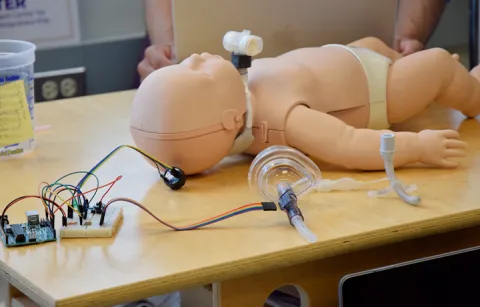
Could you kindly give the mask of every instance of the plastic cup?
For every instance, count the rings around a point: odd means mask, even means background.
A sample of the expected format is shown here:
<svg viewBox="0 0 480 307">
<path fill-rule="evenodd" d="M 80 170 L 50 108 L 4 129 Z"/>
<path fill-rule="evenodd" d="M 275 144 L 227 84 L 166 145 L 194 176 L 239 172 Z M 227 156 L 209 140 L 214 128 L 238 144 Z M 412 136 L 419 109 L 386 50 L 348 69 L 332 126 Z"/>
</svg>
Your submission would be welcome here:
<svg viewBox="0 0 480 307">
<path fill-rule="evenodd" d="M 34 106 L 34 67 L 36 46 L 32 43 L 24 41 L 0 39 L 0 87 L 11 82 L 24 80 L 26 100 L 28 104 L 28 108 L 32 122 L 32 130 L 35 125 Z M 35 148 L 35 138 L 33 138 L 26 140 L 19 139 L 11 144 L 4 146 L 0 144 L 0 160 L 15 157 L 21 156 L 30 152 Z"/>
</svg>

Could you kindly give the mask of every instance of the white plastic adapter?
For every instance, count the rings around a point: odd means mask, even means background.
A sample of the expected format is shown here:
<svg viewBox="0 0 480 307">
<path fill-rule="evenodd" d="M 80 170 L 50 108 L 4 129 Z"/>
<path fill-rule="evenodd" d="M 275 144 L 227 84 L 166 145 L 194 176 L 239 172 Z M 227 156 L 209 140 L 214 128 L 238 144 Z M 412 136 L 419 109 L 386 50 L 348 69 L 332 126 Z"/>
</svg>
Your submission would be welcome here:
<svg viewBox="0 0 480 307">
<path fill-rule="evenodd" d="M 78 217 L 75 218 L 76 224 L 66 226 L 60 228 L 60 238 L 91 238 L 112 237 L 116 232 L 121 220 L 123 219 L 123 207 L 109 207 L 105 215 L 104 223 L 101 227 L 99 224 L 101 216 L 100 214 L 94 214 L 92 218 L 86 221 L 81 226 L 78 222 Z"/>
</svg>

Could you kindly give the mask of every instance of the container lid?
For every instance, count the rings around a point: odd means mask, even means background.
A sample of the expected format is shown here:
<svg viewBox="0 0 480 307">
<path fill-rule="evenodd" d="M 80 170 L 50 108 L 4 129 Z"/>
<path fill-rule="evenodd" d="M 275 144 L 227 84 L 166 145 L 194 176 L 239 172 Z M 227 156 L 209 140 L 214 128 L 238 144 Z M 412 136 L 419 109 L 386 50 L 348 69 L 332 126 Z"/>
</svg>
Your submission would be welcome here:
<svg viewBox="0 0 480 307">
<path fill-rule="evenodd" d="M 35 54 L 36 46 L 32 43 L 24 41 L 12 40 L 4 39 L 0 39 L 0 70 L 22 66 L 32 64 L 35 60 Z"/>
</svg>

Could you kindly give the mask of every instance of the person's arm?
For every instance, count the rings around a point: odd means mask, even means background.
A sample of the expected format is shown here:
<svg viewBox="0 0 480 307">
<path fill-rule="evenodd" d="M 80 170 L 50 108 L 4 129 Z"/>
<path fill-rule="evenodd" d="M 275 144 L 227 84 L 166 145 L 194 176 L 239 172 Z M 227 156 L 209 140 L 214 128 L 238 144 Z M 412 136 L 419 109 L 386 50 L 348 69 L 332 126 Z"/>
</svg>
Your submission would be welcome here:
<svg viewBox="0 0 480 307">
<path fill-rule="evenodd" d="M 394 47 L 400 52 L 407 54 L 422 50 L 432 35 L 441 19 L 447 3 L 447 0 L 399 0 L 398 5 L 397 18 L 395 28 L 395 40 Z"/>
<path fill-rule="evenodd" d="M 171 0 L 145 0 L 145 17 L 147 29 L 150 41 L 152 45 L 159 45 L 172 47 L 174 42 L 173 32 L 173 28 L 172 5 Z"/>
<path fill-rule="evenodd" d="M 140 76 L 140 80 L 142 81 L 150 74 L 154 71 L 160 68 L 174 64 L 175 55 L 173 54 L 174 44 L 172 7 L 171 0 L 144 0 L 145 8 L 145 20 L 151 45 L 146 49 L 144 57 L 137 67 L 137 70 Z"/>
</svg>

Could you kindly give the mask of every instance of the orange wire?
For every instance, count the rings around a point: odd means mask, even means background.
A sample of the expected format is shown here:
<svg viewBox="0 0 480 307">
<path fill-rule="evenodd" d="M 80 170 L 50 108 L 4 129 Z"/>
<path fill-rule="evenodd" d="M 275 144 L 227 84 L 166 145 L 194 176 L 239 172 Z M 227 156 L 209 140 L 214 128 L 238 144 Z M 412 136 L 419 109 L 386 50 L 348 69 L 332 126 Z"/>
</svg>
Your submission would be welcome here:
<svg viewBox="0 0 480 307">
<path fill-rule="evenodd" d="M 114 180 L 107 190 L 102 196 L 100 200 L 100 202 L 102 202 L 104 198 L 109 192 L 113 187 L 117 181 L 121 179 L 121 176 L 120 176 L 115 180 Z"/>
<path fill-rule="evenodd" d="M 49 185 L 48 183 L 44 181 L 44 182 L 39 183 L 38 188 L 37 186 L 38 194 L 38 195 L 42 201 L 42 203 L 44 206 L 46 210 L 46 212 L 50 212 L 49 211 L 48 207 L 42 195 L 41 190 L 40 188 L 42 184 L 46 184 L 48 187 Z"/>
<path fill-rule="evenodd" d="M 228 211 L 217 215 L 213 217 L 206 219 L 202 221 L 198 222 L 182 227 L 183 228 L 187 228 L 195 225 L 204 223 L 218 218 L 222 216 L 227 215 L 233 212 L 237 211 L 250 207 L 254 207 L 262 204 L 260 203 L 250 203 L 252 204 L 247 204 L 234 209 Z"/>
</svg>

